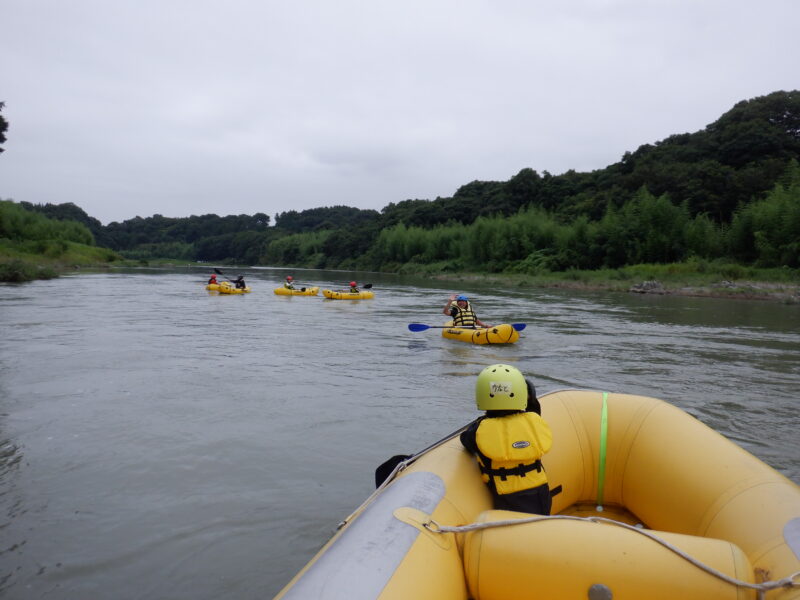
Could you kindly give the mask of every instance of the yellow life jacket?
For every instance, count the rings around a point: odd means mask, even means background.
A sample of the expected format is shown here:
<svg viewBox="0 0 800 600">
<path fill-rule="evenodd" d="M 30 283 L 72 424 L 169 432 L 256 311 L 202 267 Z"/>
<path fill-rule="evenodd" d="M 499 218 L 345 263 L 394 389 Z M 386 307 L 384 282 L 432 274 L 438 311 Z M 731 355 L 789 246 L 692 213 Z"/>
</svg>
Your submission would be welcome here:
<svg viewBox="0 0 800 600">
<path fill-rule="evenodd" d="M 459 307 L 457 301 L 451 302 L 451 315 L 452 313 L 452 307 L 456 307 L 457 311 L 453 318 L 453 326 L 458 327 L 475 327 L 476 323 L 476 316 L 469 302 L 467 302 L 466 308 Z"/>
<path fill-rule="evenodd" d="M 478 461 L 484 482 L 495 488 L 498 494 L 503 495 L 537 487 L 547 482 L 547 477 L 539 459 L 552 448 L 552 433 L 550 427 L 538 414 L 531 412 L 521 412 L 502 417 L 482 419 L 476 431 L 476 444 L 479 450 Z"/>
</svg>

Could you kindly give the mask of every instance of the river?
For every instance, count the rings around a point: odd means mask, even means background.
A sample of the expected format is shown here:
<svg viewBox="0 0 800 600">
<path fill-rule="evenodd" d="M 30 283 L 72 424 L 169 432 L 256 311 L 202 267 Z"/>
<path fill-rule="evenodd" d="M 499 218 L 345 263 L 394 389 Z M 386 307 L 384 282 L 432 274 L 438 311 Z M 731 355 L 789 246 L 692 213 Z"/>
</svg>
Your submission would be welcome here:
<svg viewBox="0 0 800 600">
<path fill-rule="evenodd" d="M 167 270 L 143 269 L 79 275 L 0 287 L 0 597 L 7 599 L 260 599 L 272 597 L 332 534 L 336 525 L 372 491 L 374 468 L 392 455 L 417 451 L 476 417 L 472 390 L 476 374 L 495 361 L 514 364 L 532 378 L 540 393 L 572 387 L 651 395 L 678 405 L 794 480 L 800 483 L 800 306 L 768 302 L 497 287 L 471 282 L 458 291 L 441 282 L 381 274 L 269 269 L 241 269 L 254 293 L 225 297 L 204 291 L 207 267 Z M 441 324 L 444 301 L 453 291 L 468 293 L 483 321 L 528 323 L 517 345 L 475 346 L 443 339 L 437 329 L 411 333 L 407 323 Z M 279 297 L 272 292 L 290 272 L 301 283 L 341 288 L 352 276 L 374 285 L 375 299 L 352 302 L 310 297 Z"/>
</svg>

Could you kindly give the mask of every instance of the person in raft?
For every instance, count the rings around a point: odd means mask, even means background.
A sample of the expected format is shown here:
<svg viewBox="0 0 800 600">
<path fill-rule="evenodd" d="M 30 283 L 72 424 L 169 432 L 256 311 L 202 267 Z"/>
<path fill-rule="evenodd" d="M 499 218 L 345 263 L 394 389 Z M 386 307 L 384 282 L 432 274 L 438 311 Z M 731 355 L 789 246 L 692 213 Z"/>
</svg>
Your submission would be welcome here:
<svg viewBox="0 0 800 600">
<path fill-rule="evenodd" d="M 244 289 L 246 288 L 246 284 L 244 279 L 242 275 L 239 275 L 237 279 L 234 281 L 236 289 Z"/>
<path fill-rule="evenodd" d="M 213 284 L 217 284 L 217 278 L 216 274 L 212 274 L 207 283 L 210 285 Z"/>
<path fill-rule="evenodd" d="M 285 289 L 294 290 L 295 288 L 293 282 L 293 277 L 290 275 L 288 275 L 284 284 Z"/>
<path fill-rule="evenodd" d="M 525 378 L 519 370 L 509 365 L 495 364 L 486 368 L 479 374 L 475 390 L 477 409 L 486 411 L 484 416 L 472 423 L 460 436 L 461 444 L 476 457 L 482 476 L 492 495 L 495 508 L 549 516 L 552 502 L 546 474 L 540 459 L 552 447 L 552 431 L 540 414 L 541 409 L 533 384 Z"/>
<path fill-rule="evenodd" d="M 450 316 L 453 321 L 453 326 L 460 327 L 470 327 L 474 328 L 479 327 L 485 328 L 490 327 L 478 319 L 469 302 L 467 296 L 452 294 L 443 309 L 443 314 Z"/>
<path fill-rule="evenodd" d="M 357 286 L 357 282 L 355 281 L 350 281 L 349 285 L 350 287 L 349 293 L 360 293 L 360 291 L 358 287 Z"/>
</svg>

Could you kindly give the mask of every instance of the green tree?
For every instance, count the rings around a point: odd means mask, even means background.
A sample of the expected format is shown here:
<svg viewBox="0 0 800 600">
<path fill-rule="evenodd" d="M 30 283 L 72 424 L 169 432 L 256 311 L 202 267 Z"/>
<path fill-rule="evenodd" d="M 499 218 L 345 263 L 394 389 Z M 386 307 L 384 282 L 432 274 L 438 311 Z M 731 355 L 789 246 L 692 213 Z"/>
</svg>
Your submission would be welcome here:
<svg viewBox="0 0 800 600">
<path fill-rule="evenodd" d="M 94 240 L 92 234 L 86 226 L 75 221 L 61 221 L 49 218 L 37 212 L 28 210 L 21 205 L 9 200 L 0 200 L 0 237 L 18 241 L 26 240 L 72 242 L 88 245 L 94 245 Z"/>
<path fill-rule="evenodd" d="M 745 262 L 756 262 L 759 266 L 768 267 L 784 266 L 795 267 L 800 266 L 800 164 L 793 160 L 786 173 L 765 199 L 743 207 L 735 214 L 729 235 L 730 252 L 739 260 Z"/>
<path fill-rule="evenodd" d="M 721 257 L 724 249 L 724 230 L 722 226 L 712 220 L 706 214 L 698 214 L 688 224 L 685 231 L 685 235 L 686 251 L 688 256 L 694 256 L 706 259 L 711 259 Z"/>
<path fill-rule="evenodd" d="M 797 158 L 800 151 L 800 91 L 779 92 L 740 102 L 716 121 L 707 127 L 707 131 L 722 163 L 740 167 L 748 163 L 760 160 L 766 156 L 775 156 L 787 160 Z"/>
<path fill-rule="evenodd" d="M 6 119 L 0 114 L 0 144 L 4 144 L 7 138 L 5 134 L 8 129 L 8 123 Z M 0 111 L 1 113 L 5 106 L 5 102 L 0 102 Z M 0 154 L 5 150 L 0 146 Z"/>
</svg>

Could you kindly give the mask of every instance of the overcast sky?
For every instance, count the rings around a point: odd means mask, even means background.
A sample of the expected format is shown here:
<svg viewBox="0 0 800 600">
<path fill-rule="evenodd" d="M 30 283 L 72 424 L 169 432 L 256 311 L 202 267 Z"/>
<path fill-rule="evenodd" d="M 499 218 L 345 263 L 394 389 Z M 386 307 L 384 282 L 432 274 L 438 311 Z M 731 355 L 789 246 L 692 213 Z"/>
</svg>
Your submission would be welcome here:
<svg viewBox="0 0 800 600">
<path fill-rule="evenodd" d="M 461 185 L 477 179 L 505 181 L 526 167 L 555 174 L 603 168 L 619 160 L 624 152 L 678 133 L 699 131 L 740 101 L 780 90 L 800 89 L 800 0 L 280 0 L 4 0 L 0 6 L 0 96 L 9 128 L 0 161 L 0 198 L 37 203 L 73 202 L 104 223 L 154 215 L 249 214 L 338 205 L 380 209 L 391 202 L 451 196 Z"/>
</svg>

